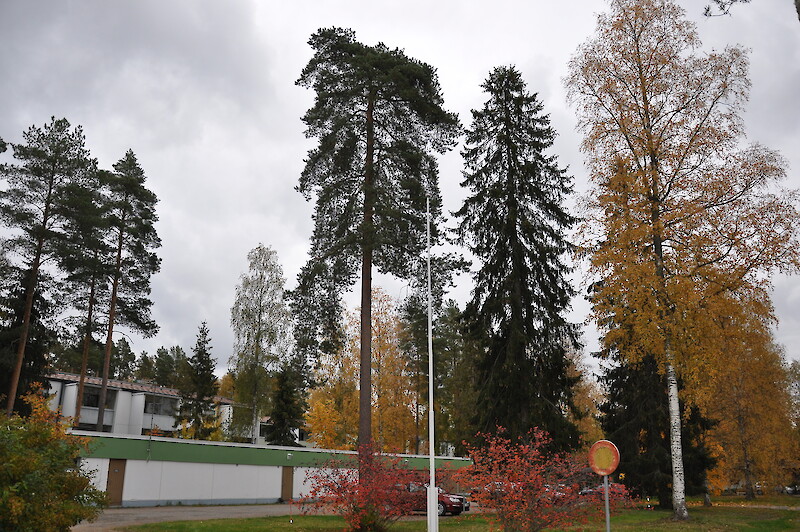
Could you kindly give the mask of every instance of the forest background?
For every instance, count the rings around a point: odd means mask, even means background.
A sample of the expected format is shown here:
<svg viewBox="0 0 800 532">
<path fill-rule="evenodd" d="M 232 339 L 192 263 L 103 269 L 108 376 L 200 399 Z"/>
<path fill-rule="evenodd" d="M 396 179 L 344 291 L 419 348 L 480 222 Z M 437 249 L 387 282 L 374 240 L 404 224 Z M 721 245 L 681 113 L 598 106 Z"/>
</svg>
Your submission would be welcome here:
<svg viewBox="0 0 800 532">
<path fill-rule="evenodd" d="M 0 9 L 0 66 L 5 74 L 0 81 L 0 135 L 8 142 L 20 142 L 23 130 L 63 116 L 83 127 L 92 156 L 108 169 L 131 147 L 148 177 L 147 185 L 158 198 L 161 271 L 152 278 L 153 319 L 161 328 L 155 337 L 128 336 L 134 353 L 155 353 L 160 346 L 193 346 L 199 322 L 207 321 L 219 375 L 223 374 L 234 344 L 229 316 L 239 275 L 247 270 L 247 253 L 261 241 L 276 250 L 290 289 L 308 254 L 312 207 L 294 188 L 312 141 L 304 137 L 301 116 L 312 105 L 313 93 L 293 84 L 312 52 L 305 42 L 317 28 L 336 25 L 353 29 L 361 42 L 394 45 L 437 68 L 446 107 L 468 124 L 470 109 L 479 108 L 485 99 L 479 87 L 494 66 L 515 64 L 532 92 L 538 92 L 557 134 L 552 152 L 574 177 L 577 194 L 589 188 L 574 111 L 567 106 L 562 80 L 571 54 L 593 32 L 596 13 L 606 9 L 606 2 L 588 0 L 571 4 L 503 2 L 468 7 L 460 2 L 403 3 L 327 2 L 318 5 L 239 2 L 224 6 L 214 2 L 121 2 L 112 6 L 102 2 L 5 1 Z M 735 7 L 730 17 L 703 18 L 700 2 L 679 1 L 695 23 L 706 50 L 737 43 L 750 49 L 752 89 L 744 117 L 748 137 L 780 152 L 790 163 L 785 186 L 800 189 L 800 106 L 795 99 L 800 82 L 800 33 L 793 4 L 788 0 L 763 0 Z M 774 306 L 780 321 L 776 335 L 790 359 L 800 359 L 800 278 L 775 276 Z M 462 162 L 458 147 L 440 158 L 440 179 L 445 213 L 459 209 L 467 192 L 460 188 Z M 570 320 L 582 323 L 590 310 L 579 285 Z M 408 286 L 379 278 L 375 281 L 395 300 L 408 295 Z M 468 299 L 472 280 L 461 276 L 449 296 L 463 304 Z M 583 328 L 587 352 L 597 349 L 596 333 L 590 323 Z M 9 163 L 10 150 L 0 157 Z M 357 293 L 347 305 L 357 305 Z"/>
</svg>

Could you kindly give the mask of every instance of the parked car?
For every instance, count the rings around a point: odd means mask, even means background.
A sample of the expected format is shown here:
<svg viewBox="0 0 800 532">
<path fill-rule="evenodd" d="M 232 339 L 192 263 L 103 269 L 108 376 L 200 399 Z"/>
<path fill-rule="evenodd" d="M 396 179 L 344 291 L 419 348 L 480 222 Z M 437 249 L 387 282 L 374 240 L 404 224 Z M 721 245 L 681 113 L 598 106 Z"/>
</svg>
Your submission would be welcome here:
<svg viewBox="0 0 800 532">
<path fill-rule="evenodd" d="M 604 484 L 599 484 L 595 486 L 588 486 L 584 488 L 579 491 L 579 495 L 589 495 L 597 493 L 598 494 L 603 495 L 604 491 Z M 626 489 L 623 484 L 615 483 L 609 483 L 609 495 L 613 497 L 616 496 L 622 496 L 626 493 Z"/>
<path fill-rule="evenodd" d="M 446 514 L 459 515 L 465 511 L 469 511 L 470 507 L 470 501 L 464 496 L 445 492 L 441 488 L 437 488 L 438 492 L 438 515 L 442 516 Z M 418 493 L 419 497 L 414 501 L 416 502 L 415 511 L 427 511 L 427 501 L 426 497 L 427 491 L 427 485 L 423 484 L 411 484 L 408 489 L 413 493 Z"/>
</svg>

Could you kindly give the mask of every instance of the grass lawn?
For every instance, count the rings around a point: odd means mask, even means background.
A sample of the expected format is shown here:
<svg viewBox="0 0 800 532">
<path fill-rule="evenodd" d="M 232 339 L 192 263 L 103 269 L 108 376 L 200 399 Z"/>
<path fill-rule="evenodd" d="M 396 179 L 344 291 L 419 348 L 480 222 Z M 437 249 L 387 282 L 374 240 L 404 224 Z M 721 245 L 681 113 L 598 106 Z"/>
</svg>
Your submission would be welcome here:
<svg viewBox="0 0 800 532">
<path fill-rule="evenodd" d="M 654 510 L 630 510 L 612 518 L 612 529 L 644 532 L 655 531 L 763 531 L 800 530 L 800 511 L 766 509 L 750 507 L 738 507 L 725 505 L 710 508 L 694 507 L 690 509 L 691 521 L 682 523 L 671 522 L 671 512 Z M 188 521 L 135 526 L 124 529 L 130 531 L 178 531 L 182 532 L 231 531 L 278 531 L 315 532 L 339 532 L 345 529 L 345 520 L 336 516 L 293 516 L 274 517 L 204 521 Z M 488 532 L 490 528 L 488 521 L 478 514 L 465 516 L 440 518 L 440 529 L 444 531 Z M 392 530 L 398 532 L 426 531 L 426 520 L 422 518 L 397 523 Z M 605 530 L 605 524 L 603 518 L 572 530 Z"/>
</svg>

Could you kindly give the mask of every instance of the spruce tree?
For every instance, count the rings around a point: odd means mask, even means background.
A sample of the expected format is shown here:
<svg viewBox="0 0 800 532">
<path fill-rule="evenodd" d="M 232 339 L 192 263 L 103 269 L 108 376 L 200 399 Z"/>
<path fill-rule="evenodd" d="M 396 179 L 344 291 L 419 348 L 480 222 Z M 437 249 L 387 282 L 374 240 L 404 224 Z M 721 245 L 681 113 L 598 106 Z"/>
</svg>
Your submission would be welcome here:
<svg viewBox="0 0 800 532">
<path fill-rule="evenodd" d="M 193 354 L 188 360 L 188 364 L 191 371 L 188 378 L 178 387 L 181 394 L 181 403 L 177 418 L 178 423 L 186 422 L 193 428 L 193 439 L 207 439 L 214 429 L 210 426 L 215 418 L 214 409 L 214 399 L 217 389 L 217 382 L 214 372 L 216 364 L 210 353 L 211 349 L 209 331 L 205 321 L 199 327 L 195 346 L 192 349 Z"/>
<path fill-rule="evenodd" d="M 564 208 L 565 197 L 572 192 L 571 179 L 557 164 L 556 157 L 545 153 L 552 147 L 555 134 L 536 94 L 529 93 L 519 72 L 513 67 L 497 67 L 482 86 L 489 97 L 483 108 L 472 112 L 473 119 L 462 155 L 465 162 L 463 186 L 471 192 L 456 216 L 460 217 L 459 238 L 479 260 L 481 267 L 474 273 L 475 287 L 464 313 L 471 330 L 484 345 L 485 353 L 477 362 L 478 402 L 476 408 L 476 429 L 485 432 L 503 426 L 512 438 L 523 436 L 534 426 L 551 433 L 555 447 L 572 447 L 578 443 L 577 429 L 564 414 L 570 408 L 574 379 L 568 376 L 567 350 L 577 345 L 577 329 L 564 318 L 574 292 L 567 278 L 569 270 L 563 259 L 571 247 L 564 234 L 576 221 Z"/>
<path fill-rule="evenodd" d="M 268 443 L 275 445 L 294 446 L 298 445 L 296 435 L 304 425 L 305 402 L 302 387 L 303 383 L 301 375 L 287 363 L 276 373 L 271 402 L 270 421 L 265 437 Z"/>
<path fill-rule="evenodd" d="M 311 257 L 299 280 L 300 287 L 326 286 L 330 289 L 322 307 L 301 295 L 298 299 L 312 304 L 298 312 L 310 315 L 322 312 L 329 319 L 338 319 L 334 312 L 339 305 L 340 295 L 361 274 L 361 335 L 359 444 L 369 444 L 371 437 L 370 391 L 371 387 L 371 300 L 373 263 L 381 271 L 406 279 L 411 278 L 424 250 L 426 192 L 430 199 L 432 215 L 435 221 L 441 218 L 441 200 L 438 189 L 438 170 L 432 152 L 444 153 L 454 145 L 459 128 L 456 116 L 445 111 L 435 70 L 429 65 L 408 57 L 399 49 L 390 49 L 383 44 L 369 46 L 356 41 L 354 31 L 336 28 L 318 30 L 308 42 L 315 52 L 296 83 L 316 91 L 315 105 L 303 116 L 307 136 L 318 138 L 319 144 L 309 152 L 297 189 L 308 199 L 316 198 Z M 314 345 L 320 329 L 303 331 L 307 336 L 300 345 Z M 337 331 L 337 326 L 328 323 L 322 327 L 329 332 Z M 439 234 L 434 223 L 433 236 L 435 242 Z"/>
<path fill-rule="evenodd" d="M 151 276 L 160 270 L 160 260 L 154 252 L 161 244 L 154 225 L 157 220 L 155 209 L 158 197 L 144 186 L 146 177 L 132 150 L 128 150 L 123 158 L 113 165 L 114 171 L 101 174 L 108 180 L 104 184 L 107 191 L 108 212 L 113 258 L 108 279 L 110 290 L 107 327 L 97 429 L 101 432 L 113 344 L 113 333 L 116 325 L 122 325 L 148 336 L 153 335 L 159 329 L 149 313 L 153 302 L 149 299 Z"/>
</svg>

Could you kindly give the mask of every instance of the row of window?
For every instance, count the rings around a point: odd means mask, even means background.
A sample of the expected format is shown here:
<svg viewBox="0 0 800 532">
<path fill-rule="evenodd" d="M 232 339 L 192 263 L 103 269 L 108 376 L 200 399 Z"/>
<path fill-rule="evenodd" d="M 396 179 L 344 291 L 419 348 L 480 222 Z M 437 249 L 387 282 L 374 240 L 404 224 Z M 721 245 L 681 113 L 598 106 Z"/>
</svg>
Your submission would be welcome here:
<svg viewBox="0 0 800 532">
<path fill-rule="evenodd" d="M 174 416 L 178 408 L 178 399 L 170 397 L 151 395 L 145 395 L 145 402 L 144 413 L 157 415 Z M 86 386 L 84 392 L 82 406 L 87 407 L 99 407 L 100 399 L 100 388 L 90 387 Z M 107 390 L 105 409 L 113 410 L 116 402 L 117 390 Z"/>
</svg>

